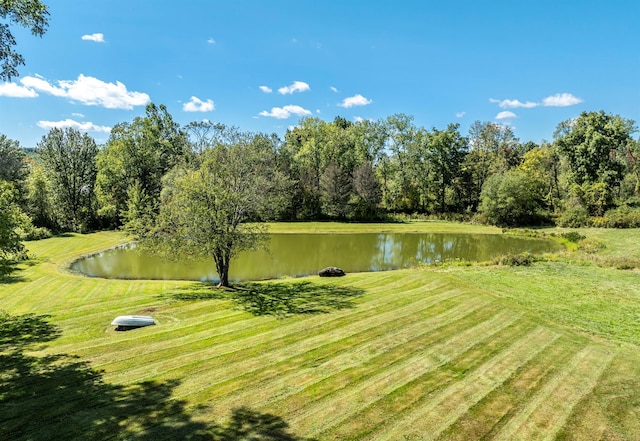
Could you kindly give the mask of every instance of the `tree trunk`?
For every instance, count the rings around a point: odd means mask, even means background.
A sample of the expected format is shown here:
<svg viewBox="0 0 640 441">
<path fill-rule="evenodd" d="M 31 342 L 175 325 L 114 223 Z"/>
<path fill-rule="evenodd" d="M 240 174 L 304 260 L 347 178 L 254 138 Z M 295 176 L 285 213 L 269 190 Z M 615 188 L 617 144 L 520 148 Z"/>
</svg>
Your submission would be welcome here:
<svg viewBox="0 0 640 441">
<path fill-rule="evenodd" d="M 230 263 L 230 259 L 228 259 L 224 252 L 220 250 L 214 256 L 214 260 L 216 265 L 216 269 L 220 278 L 218 288 L 223 287 L 229 287 L 229 275 L 228 277 Z"/>
<path fill-rule="evenodd" d="M 229 267 L 227 264 L 225 267 L 219 270 L 220 280 L 218 287 L 229 287 L 229 282 L 228 271 Z"/>
</svg>

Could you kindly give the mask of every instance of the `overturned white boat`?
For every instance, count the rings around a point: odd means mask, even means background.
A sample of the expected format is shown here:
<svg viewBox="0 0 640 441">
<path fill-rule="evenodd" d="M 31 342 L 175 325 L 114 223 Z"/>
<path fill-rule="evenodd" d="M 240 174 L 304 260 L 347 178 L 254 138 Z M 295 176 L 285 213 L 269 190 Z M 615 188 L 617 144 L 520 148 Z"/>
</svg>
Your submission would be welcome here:
<svg viewBox="0 0 640 441">
<path fill-rule="evenodd" d="M 137 328 L 151 325 L 155 325 L 155 321 L 151 316 L 129 315 L 125 315 L 123 316 L 119 316 L 114 319 L 111 324 L 117 326 L 116 330 L 125 330 Z"/>
</svg>

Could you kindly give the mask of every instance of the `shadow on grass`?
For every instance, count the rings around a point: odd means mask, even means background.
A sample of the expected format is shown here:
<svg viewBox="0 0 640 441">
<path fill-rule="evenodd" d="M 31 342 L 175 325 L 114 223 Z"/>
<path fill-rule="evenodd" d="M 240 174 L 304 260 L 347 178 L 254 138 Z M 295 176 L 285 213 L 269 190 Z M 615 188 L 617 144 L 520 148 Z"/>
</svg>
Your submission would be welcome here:
<svg viewBox="0 0 640 441">
<path fill-rule="evenodd" d="M 21 350 L 26 346 L 33 343 L 42 343 L 56 339 L 61 334 L 60 329 L 45 320 L 50 316 L 44 315 L 27 314 L 18 316 L 12 316 L 4 311 L 0 311 L 0 353 L 9 350 Z"/>
<path fill-rule="evenodd" d="M 18 266 L 18 262 L 12 260 L 6 261 L 0 260 L 0 284 L 8 284 L 20 282 L 25 279 L 18 273 L 22 270 Z"/>
<path fill-rule="evenodd" d="M 281 317 L 302 314 L 323 314 L 355 307 L 354 298 L 364 294 L 364 290 L 357 288 L 314 283 L 307 281 L 288 283 L 253 283 L 249 282 L 237 284 L 233 289 L 217 289 L 215 284 L 200 283 L 185 288 L 180 292 L 169 294 L 173 298 L 181 300 L 212 299 L 220 299 L 231 300 L 247 311 L 255 315 L 271 315 Z"/>
<path fill-rule="evenodd" d="M 65 355 L 34 356 L 23 352 L 33 343 L 50 341 L 60 334 L 55 326 L 48 324 L 43 316 L 10 316 L 3 313 L 1 326 L 10 322 L 10 331 L 5 332 L 3 327 L 0 349 L 0 439 L 41 441 L 54 439 L 81 440 L 125 439 L 130 440 L 198 440 L 225 441 L 248 439 L 297 441 L 304 439 L 288 432 L 288 424 L 278 416 L 260 413 L 248 408 L 233 409 L 228 423 L 222 424 L 195 419 L 202 408 L 187 410 L 187 401 L 172 399 L 174 389 L 180 384 L 177 380 L 162 383 L 151 381 L 130 385 L 114 385 L 105 383 L 101 373 L 79 358 Z M 8 340 L 10 336 L 16 337 L 15 343 Z"/>
</svg>

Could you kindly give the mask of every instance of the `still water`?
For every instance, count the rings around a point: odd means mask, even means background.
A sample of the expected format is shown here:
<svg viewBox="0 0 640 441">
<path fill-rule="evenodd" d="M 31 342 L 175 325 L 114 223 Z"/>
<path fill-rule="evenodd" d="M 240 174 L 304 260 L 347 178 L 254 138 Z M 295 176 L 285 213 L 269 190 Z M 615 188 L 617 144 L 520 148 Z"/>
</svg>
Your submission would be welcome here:
<svg viewBox="0 0 640 441">
<path fill-rule="evenodd" d="M 230 279 L 234 281 L 268 279 L 286 277 L 298 277 L 317 273 L 321 269 L 328 266 L 337 266 L 348 272 L 383 271 L 411 267 L 417 264 L 458 259 L 473 261 L 485 261 L 504 254 L 515 254 L 525 252 L 537 254 L 559 250 L 560 246 L 554 241 L 494 235 L 393 233 L 353 234 L 272 234 L 268 251 L 244 252 L 232 261 L 230 269 Z M 108 250 L 79 260 L 72 264 L 71 269 L 92 277 L 135 279 L 161 279 L 217 281 L 218 276 L 212 259 L 193 262 L 166 262 L 155 256 L 143 253 L 130 246 Z"/>
</svg>

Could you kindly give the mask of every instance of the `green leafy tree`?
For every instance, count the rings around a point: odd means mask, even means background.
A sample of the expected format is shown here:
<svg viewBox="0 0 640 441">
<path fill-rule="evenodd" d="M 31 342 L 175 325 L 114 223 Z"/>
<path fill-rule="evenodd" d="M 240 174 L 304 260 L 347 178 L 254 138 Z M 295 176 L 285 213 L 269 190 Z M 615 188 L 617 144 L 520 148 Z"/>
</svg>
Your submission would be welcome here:
<svg viewBox="0 0 640 441">
<path fill-rule="evenodd" d="M 26 203 L 25 197 L 26 191 L 25 185 L 29 170 L 26 153 L 20 146 L 19 142 L 8 138 L 4 135 L 0 134 L 0 179 L 13 184 L 18 191 L 18 202 L 23 208 Z"/>
<path fill-rule="evenodd" d="M 627 173 L 630 175 L 630 180 L 633 182 L 632 187 L 631 194 L 636 197 L 640 196 L 640 139 L 634 141 L 630 141 L 627 145 L 625 153 L 625 160 Z"/>
<path fill-rule="evenodd" d="M 500 226 L 507 226 L 511 227 L 520 226 L 537 225 L 545 221 L 549 217 L 544 208 L 544 189 L 524 171 L 520 169 L 514 169 L 501 173 L 495 173 L 488 178 L 482 191 L 479 211 L 485 215 L 489 223 Z"/>
<path fill-rule="evenodd" d="M 370 162 L 364 162 L 354 170 L 353 181 L 353 185 L 356 196 L 356 216 L 365 219 L 371 219 L 378 216 L 378 208 L 382 198 L 381 188 L 373 167 Z"/>
<path fill-rule="evenodd" d="M 447 210 L 447 204 L 446 197 L 448 189 L 452 187 L 455 178 L 459 176 L 461 167 L 468 150 L 468 146 L 467 139 L 461 136 L 458 130 L 460 124 L 449 124 L 445 130 L 439 130 L 434 127 L 430 134 L 428 146 L 429 152 L 429 159 L 433 165 L 433 173 L 436 190 L 439 203 L 439 212 L 444 214 Z"/>
<path fill-rule="evenodd" d="M 485 182 L 493 173 L 504 172 L 519 164 L 520 160 L 517 153 L 520 149 L 519 142 L 510 127 L 490 122 L 475 121 L 471 126 L 469 133 L 469 142 L 470 150 L 464 165 L 465 171 L 471 175 L 471 181 L 466 183 L 473 185 L 465 191 L 469 194 L 471 209 L 475 209 L 479 201 L 480 195 Z"/>
<path fill-rule="evenodd" d="M 321 198 L 323 213 L 329 216 L 339 218 L 345 218 L 349 212 L 349 208 L 348 204 L 350 199 L 352 183 L 349 174 L 341 167 L 332 161 L 321 176 Z"/>
<path fill-rule="evenodd" d="M 12 185 L 4 181 L 0 181 L 0 267 L 9 259 L 22 256 L 24 253 L 24 246 L 20 240 L 18 228 L 25 224 L 26 218 L 15 202 L 15 190 Z"/>
<path fill-rule="evenodd" d="M 41 165 L 34 163 L 31 168 L 31 171 L 27 180 L 27 211 L 31 218 L 34 225 L 38 227 L 43 227 L 54 230 L 58 228 L 54 206 L 51 181 L 47 176 Z"/>
<path fill-rule="evenodd" d="M 415 170 L 418 163 L 415 159 L 423 157 L 416 153 L 417 145 L 423 139 L 419 139 L 418 130 L 413 121 L 413 117 L 405 114 L 394 114 L 385 119 L 385 130 L 386 140 L 385 149 L 388 155 L 388 162 L 385 175 L 384 195 L 385 205 L 392 210 L 409 211 L 415 210 L 417 203 L 416 193 L 413 185 L 417 174 Z"/>
<path fill-rule="evenodd" d="M 42 161 L 43 166 L 51 181 L 53 196 L 57 209 L 56 214 L 62 227 L 75 231 L 81 231 L 88 226 L 95 218 L 95 198 L 94 189 L 96 178 L 96 158 L 98 151 L 95 141 L 88 135 L 70 128 L 64 130 L 55 128 L 45 135 L 37 146 L 37 152 Z"/>
<path fill-rule="evenodd" d="M 274 217 L 287 204 L 286 188 L 291 184 L 275 165 L 272 152 L 252 134 L 240 134 L 232 144 L 220 144 L 204 152 L 201 163 L 196 170 L 184 170 L 180 173 L 176 172 L 166 179 L 160 203 L 160 210 L 155 227 L 150 231 L 140 231 L 142 244 L 169 255 L 191 257 L 212 257 L 220 278 L 220 286 L 229 286 L 229 270 L 232 258 L 242 251 L 263 246 L 266 239 L 264 224 L 250 221 Z"/>
<path fill-rule="evenodd" d="M 30 29 L 32 34 L 41 37 L 45 33 L 48 26 L 48 19 L 49 13 L 47 7 L 38 0 L 0 0 L 0 18 L 3 20 L 0 23 L 0 80 L 9 81 L 14 77 L 19 76 L 18 66 L 25 64 L 24 57 L 13 48 L 17 44 L 9 26 L 13 24 Z"/>
<path fill-rule="evenodd" d="M 164 105 L 148 104 L 145 117 L 136 117 L 132 123 L 120 123 L 113 128 L 108 143 L 100 152 L 97 159 L 98 174 L 96 180 L 96 192 L 100 207 L 99 214 L 115 225 L 131 219 L 127 216 L 131 188 L 136 187 L 147 196 L 143 199 L 151 205 L 144 210 L 153 209 L 157 204 L 162 186 L 162 178 L 170 169 L 179 164 L 185 163 L 190 150 L 186 133 L 174 121 Z"/>
<path fill-rule="evenodd" d="M 627 148 L 632 140 L 631 136 L 636 130 L 634 122 L 616 115 L 611 115 L 601 112 L 582 112 L 578 118 L 565 121 L 559 124 L 555 133 L 555 144 L 560 154 L 568 163 L 570 170 L 569 181 L 581 188 L 576 190 L 574 194 L 585 196 L 583 203 L 589 210 L 590 214 L 600 215 L 613 205 L 615 189 L 619 188 L 624 172 L 624 161 Z"/>
<path fill-rule="evenodd" d="M 0 162 L 0 179 L 14 184 L 15 185 L 20 186 L 25 180 L 29 172 L 25 151 L 20 147 L 19 142 L 8 138 L 4 135 L 0 133 L 0 158 L 2 159 Z"/>
<path fill-rule="evenodd" d="M 554 146 L 547 143 L 543 143 L 539 146 L 531 147 L 523 156 L 523 162 L 520 167 L 531 179 L 538 183 L 539 186 L 544 189 L 544 199 L 548 209 L 554 212 L 560 208 L 563 194 L 567 190 L 562 188 L 560 181 L 561 169 L 560 159 L 557 150 Z"/>
</svg>

